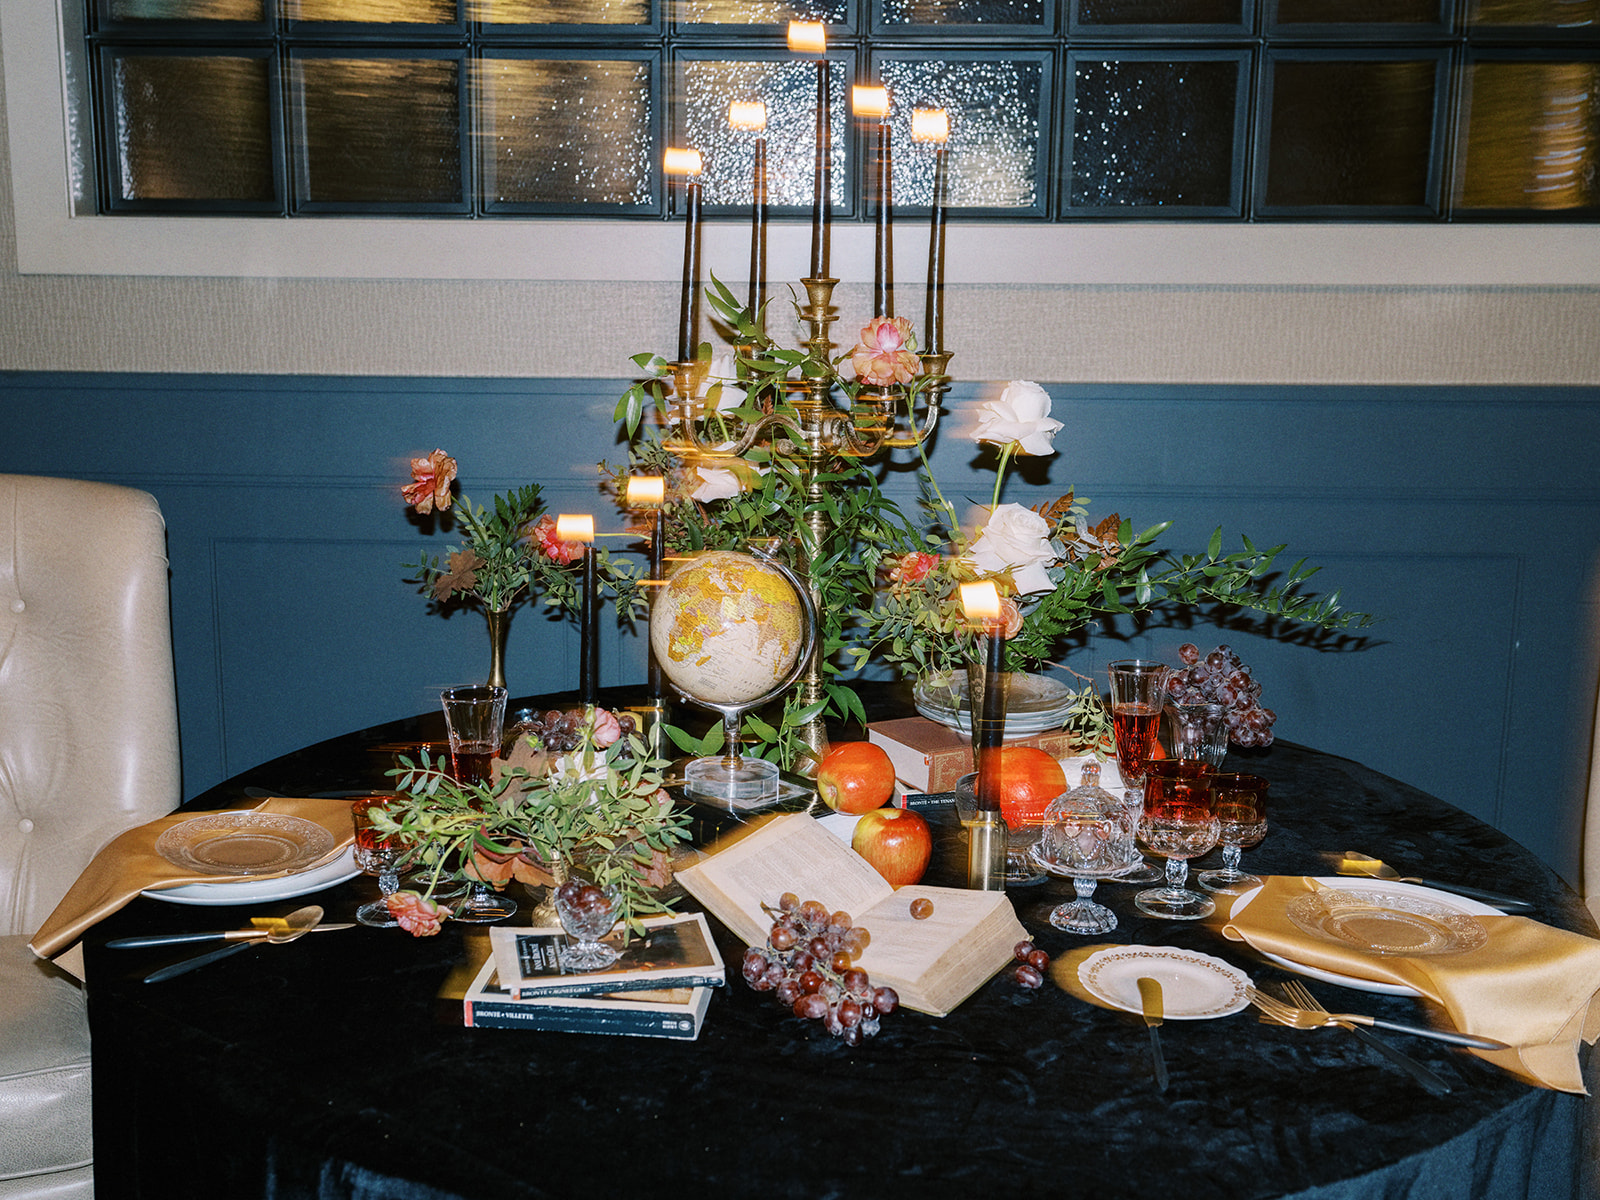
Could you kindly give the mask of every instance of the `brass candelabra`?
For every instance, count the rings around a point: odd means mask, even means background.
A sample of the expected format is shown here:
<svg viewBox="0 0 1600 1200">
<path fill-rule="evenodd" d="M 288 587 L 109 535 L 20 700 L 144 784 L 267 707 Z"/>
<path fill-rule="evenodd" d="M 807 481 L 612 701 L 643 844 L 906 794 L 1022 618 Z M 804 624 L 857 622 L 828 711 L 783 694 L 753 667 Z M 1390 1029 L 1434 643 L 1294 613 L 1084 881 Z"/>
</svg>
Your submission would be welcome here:
<svg viewBox="0 0 1600 1200">
<path fill-rule="evenodd" d="M 697 362 L 672 363 L 674 394 L 668 405 L 666 447 L 677 454 L 700 457 L 740 457 L 758 445 L 798 465 L 806 496 L 805 518 L 798 532 L 799 551 L 794 565 L 820 615 L 822 599 L 815 564 L 829 533 L 822 478 L 845 460 L 867 460 L 888 449 L 918 446 L 934 434 L 949 381 L 947 372 L 951 351 L 920 353 L 925 407 L 919 417 L 910 405 L 901 422 L 901 404 L 913 390 L 903 385 L 861 386 L 853 401 L 840 406 L 831 369 L 797 380 L 785 379 L 764 415 L 736 430 L 732 442 L 709 443 L 701 436 L 699 386 L 704 367 Z M 809 302 L 798 311 L 811 333 L 804 345 L 813 361 L 829 364 L 833 347 L 829 329 L 838 316 L 831 304 L 836 278 L 810 277 L 801 280 Z M 824 698 L 823 640 L 819 637 L 795 689 L 801 709 L 816 706 Z M 828 745 L 823 719 L 816 714 L 796 730 L 810 760 L 795 764 L 802 773 L 811 775 Z M 740 359 L 748 359 L 757 347 L 740 346 Z"/>
</svg>

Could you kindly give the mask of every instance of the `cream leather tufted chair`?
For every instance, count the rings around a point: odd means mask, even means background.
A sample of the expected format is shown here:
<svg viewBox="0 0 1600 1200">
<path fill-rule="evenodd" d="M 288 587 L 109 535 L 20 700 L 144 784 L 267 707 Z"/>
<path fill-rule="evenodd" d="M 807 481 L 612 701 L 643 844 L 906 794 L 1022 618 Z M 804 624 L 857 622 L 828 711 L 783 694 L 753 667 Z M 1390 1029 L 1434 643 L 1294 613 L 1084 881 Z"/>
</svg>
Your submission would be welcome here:
<svg viewBox="0 0 1600 1200">
<path fill-rule="evenodd" d="M 170 812 L 181 799 L 164 525 L 156 500 L 144 492 L 105 484 L 0 474 L 0 1200 L 18 1197 L 87 1198 L 93 1195 L 88 1028 L 82 991 L 73 978 L 33 956 L 26 943 L 98 850 L 121 831 Z"/>
</svg>

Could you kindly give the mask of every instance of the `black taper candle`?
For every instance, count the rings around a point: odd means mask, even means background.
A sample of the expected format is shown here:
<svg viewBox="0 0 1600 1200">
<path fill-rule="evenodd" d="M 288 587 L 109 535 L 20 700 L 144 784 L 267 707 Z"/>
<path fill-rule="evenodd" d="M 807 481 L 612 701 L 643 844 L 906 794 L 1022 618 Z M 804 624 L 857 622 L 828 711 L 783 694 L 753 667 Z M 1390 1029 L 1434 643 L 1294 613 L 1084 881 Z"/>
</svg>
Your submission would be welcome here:
<svg viewBox="0 0 1600 1200">
<path fill-rule="evenodd" d="M 985 635 L 985 658 L 983 692 L 978 744 L 978 785 L 977 806 L 980 811 L 999 811 L 1001 790 L 997 753 L 1002 744 L 1006 717 L 1006 703 L 1003 676 L 1003 639 L 1000 619 L 994 617 L 987 625 Z"/>
<path fill-rule="evenodd" d="M 893 317 L 892 220 L 892 163 L 891 128 L 885 114 L 877 129 L 877 160 L 875 232 L 874 293 L 873 316 Z"/>
<path fill-rule="evenodd" d="M 760 325 L 760 308 L 763 298 L 766 268 L 766 241 L 768 212 L 767 145 L 765 137 L 757 137 L 754 147 L 751 248 L 748 304 L 754 320 Z"/>
<path fill-rule="evenodd" d="M 697 177 L 689 177 L 685 187 L 685 203 L 686 215 L 683 274 L 680 307 L 678 362 L 693 361 L 697 347 L 699 318 L 701 187 Z"/>
<path fill-rule="evenodd" d="M 830 65 L 826 57 L 818 60 L 816 118 L 816 156 L 814 176 L 810 278 L 829 278 L 831 207 L 831 129 L 830 100 L 831 82 Z"/>
<path fill-rule="evenodd" d="M 581 573 L 581 582 L 579 692 L 580 703 L 589 705 L 598 703 L 598 608 L 596 554 L 596 545 L 591 541 L 585 545 Z"/>
<path fill-rule="evenodd" d="M 943 344 L 944 260 L 948 180 L 946 149 L 942 145 L 936 150 L 931 212 L 924 339 L 924 351 L 928 353 L 941 353 Z"/>
<path fill-rule="evenodd" d="M 659 586 L 664 582 L 666 555 L 666 515 L 664 509 L 658 507 L 654 514 L 651 537 L 650 562 L 651 579 Z M 649 652 L 648 671 L 649 694 L 652 703 L 663 703 L 667 697 L 667 686 L 664 673 L 652 648 Z"/>
</svg>

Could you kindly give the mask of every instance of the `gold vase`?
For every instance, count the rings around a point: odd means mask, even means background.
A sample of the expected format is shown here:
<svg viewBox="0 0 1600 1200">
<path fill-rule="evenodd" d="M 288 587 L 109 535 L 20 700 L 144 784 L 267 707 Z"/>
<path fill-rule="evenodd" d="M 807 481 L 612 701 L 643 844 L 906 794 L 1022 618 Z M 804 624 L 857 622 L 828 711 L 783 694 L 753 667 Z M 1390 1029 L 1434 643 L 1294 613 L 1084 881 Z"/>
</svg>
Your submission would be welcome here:
<svg viewBox="0 0 1600 1200">
<path fill-rule="evenodd" d="M 506 643 L 510 618 L 510 609 L 486 610 L 486 616 L 491 647 L 491 662 L 487 686 L 505 687 L 504 663 Z"/>
</svg>

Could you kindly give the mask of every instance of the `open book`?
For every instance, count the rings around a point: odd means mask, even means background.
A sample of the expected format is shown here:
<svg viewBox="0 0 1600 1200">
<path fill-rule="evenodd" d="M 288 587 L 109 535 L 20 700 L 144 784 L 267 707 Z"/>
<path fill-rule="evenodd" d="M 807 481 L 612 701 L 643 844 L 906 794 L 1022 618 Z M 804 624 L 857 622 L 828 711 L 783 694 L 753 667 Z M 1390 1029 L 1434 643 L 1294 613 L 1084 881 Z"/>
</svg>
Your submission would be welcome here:
<svg viewBox="0 0 1600 1200">
<path fill-rule="evenodd" d="M 772 921 L 762 904 L 775 908 L 784 891 L 849 913 L 855 924 L 867 927 L 872 939 L 857 963 L 876 985 L 893 986 L 904 1006 L 937 1016 L 945 1016 L 1011 959 L 1014 945 L 1028 936 L 1004 892 L 910 885 L 894 890 L 869 863 L 809 815 L 800 813 L 777 816 L 675 876 L 693 897 L 749 945 L 764 946 Z M 909 914 L 910 902 L 921 896 L 933 901 L 933 915 L 919 921 Z"/>
</svg>

